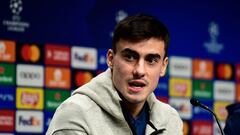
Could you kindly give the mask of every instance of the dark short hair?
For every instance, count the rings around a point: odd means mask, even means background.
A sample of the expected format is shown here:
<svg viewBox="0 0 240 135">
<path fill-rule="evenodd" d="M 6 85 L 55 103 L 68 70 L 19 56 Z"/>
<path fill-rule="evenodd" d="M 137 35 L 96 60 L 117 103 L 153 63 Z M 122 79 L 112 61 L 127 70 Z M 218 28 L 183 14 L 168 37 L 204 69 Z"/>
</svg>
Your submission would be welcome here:
<svg viewBox="0 0 240 135">
<path fill-rule="evenodd" d="M 112 48 L 114 53 L 116 53 L 116 47 L 117 43 L 121 40 L 124 40 L 135 43 L 145 40 L 147 40 L 151 38 L 154 38 L 165 41 L 164 42 L 164 46 L 165 54 L 164 58 L 168 56 L 168 55 L 169 33 L 167 27 L 162 23 L 154 17 L 149 15 L 143 14 L 136 14 L 138 15 L 129 16 L 124 19 L 117 24 L 114 31 L 112 43 Z"/>
</svg>

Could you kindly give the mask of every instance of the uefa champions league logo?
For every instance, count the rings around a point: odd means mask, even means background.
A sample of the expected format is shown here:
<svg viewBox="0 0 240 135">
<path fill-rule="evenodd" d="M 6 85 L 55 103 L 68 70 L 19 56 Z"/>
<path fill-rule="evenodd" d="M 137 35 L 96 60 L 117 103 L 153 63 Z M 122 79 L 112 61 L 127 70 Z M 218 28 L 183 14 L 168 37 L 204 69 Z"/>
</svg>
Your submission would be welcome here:
<svg viewBox="0 0 240 135">
<path fill-rule="evenodd" d="M 12 14 L 11 19 L 3 19 L 2 24 L 6 27 L 7 31 L 20 32 L 25 32 L 26 29 L 30 27 L 30 23 L 25 21 L 22 21 L 22 19 L 20 15 L 20 14 L 23 10 L 23 4 L 22 0 L 10 0 L 8 6 Z"/>
<path fill-rule="evenodd" d="M 10 0 L 10 4 L 9 7 L 11 10 L 13 14 L 14 15 L 18 16 L 22 11 L 23 9 L 23 5 L 21 0 Z"/>
<path fill-rule="evenodd" d="M 117 23 L 126 18 L 128 15 L 125 11 L 121 10 L 119 10 L 116 15 L 115 19 Z"/>
<path fill-rule="evenodd" d="M 124 19 L 128 16 L 127 12 L 124 11 L 124 10 L 120 10 L 116 13 L 115 20 L 117 23 Z M 110 32 L 110 36 L 112 39 L 113 35 L 113 31 Z"/>
<path fill-rule="evenodd" d="M 224 45 L 218 42 L 217 40 L 220 33 L 219 31 L 219 27 L 217 23 L 213 22 L 212 21 L 209 25 L 208 31 L 210 36 L 210 41 L 204 43 L 204 47 L 206 48 L 209 53 L 220 54 L 223 49 L 224 49 Z"/>
</svg>

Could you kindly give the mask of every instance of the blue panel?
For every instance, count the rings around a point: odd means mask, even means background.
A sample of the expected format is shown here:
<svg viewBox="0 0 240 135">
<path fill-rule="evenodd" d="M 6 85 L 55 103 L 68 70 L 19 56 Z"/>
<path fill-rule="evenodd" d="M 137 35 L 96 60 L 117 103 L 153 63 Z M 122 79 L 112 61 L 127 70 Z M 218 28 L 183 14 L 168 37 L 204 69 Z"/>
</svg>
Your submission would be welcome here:
<svg viewBox="0 0 240 135">
<path fill-rule="evenodd" d="M 15 103 L 16 105 L 15 101 L 16 89 L 15 87 L 5 86 L 0 86 L 0 108 L 3 109 L 12 109 L 16 108 Z"/>
<path fill-rule="evenodd" d="M 199 107 L 194 107 L 193 105 L 193 111 L 192 109 L 193 115 L 193 119 L 198 120 L 203 120 L 201 119 L 208 120 L 210 119 L 211 120 L 213 119 L 213 115 L 208 111 L 204 109 Z M 212 110 L 213 110 L 213 101 L 209 100 L 199 100 L 200 102 L 207 106 Z"/>
</svg>

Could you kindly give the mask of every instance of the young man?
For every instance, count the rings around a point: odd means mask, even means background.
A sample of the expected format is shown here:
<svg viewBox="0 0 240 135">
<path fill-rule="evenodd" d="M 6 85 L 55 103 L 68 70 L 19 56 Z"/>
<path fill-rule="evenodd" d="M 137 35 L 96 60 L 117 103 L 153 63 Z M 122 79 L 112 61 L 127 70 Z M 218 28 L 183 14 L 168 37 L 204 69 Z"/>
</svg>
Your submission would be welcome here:
<svg viewBox="0 0 240 135">
<path fill-rule="evenodd" d="M 74 91 L 71 97 L 62 103 L 57 109 L 49 127 L 47 134 L 50 135 L 60 135 L 64 134 L 69 135 L 80 135 L 84 134 L 93 135 L 132 135 L 130 134 L 137 135 L 161 134 L 168 135 L 182 135 L 182 122 L 177 112 L 170 106 L 157 100 L 153 92 L 157 86 L 160 77 L 164 76 L 168 64 L 167 49 L 168 51 L 169 34 L 167 28 L 153 16 L 138 14 L 140 15 L 131 16 L 121 21 L 116 27 L 114 32 L 112 49 L 109 49 L 107 55 L 107 63 L 110 68 L 93 79 L 88 83 Z"/>
</svg>

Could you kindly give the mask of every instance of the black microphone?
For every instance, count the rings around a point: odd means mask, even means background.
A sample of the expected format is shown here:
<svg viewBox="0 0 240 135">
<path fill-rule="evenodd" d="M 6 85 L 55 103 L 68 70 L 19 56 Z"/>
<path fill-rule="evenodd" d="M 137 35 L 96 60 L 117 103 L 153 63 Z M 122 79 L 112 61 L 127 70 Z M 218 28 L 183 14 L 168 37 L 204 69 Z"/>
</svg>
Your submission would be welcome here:
<svg viewBox="0 0 240 135">
<path fill-rule="evenodd" d="M 211 113 L 214 117 L 220 129 L 222 135 L 225 135 L 222 128 L 216 115 L 210 108 L 209 110 L 209 107 L 203 104 L 198 100 L 193 98 L 191 98 L 190 102 L 192 105 L 197 107 L 198 106 L 210 112 L 211 112 Z"/>
</svg>

